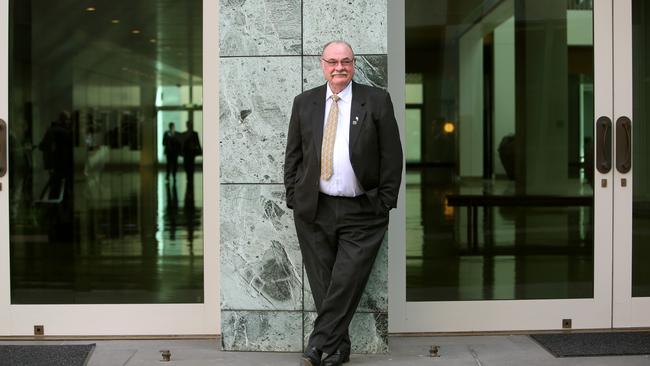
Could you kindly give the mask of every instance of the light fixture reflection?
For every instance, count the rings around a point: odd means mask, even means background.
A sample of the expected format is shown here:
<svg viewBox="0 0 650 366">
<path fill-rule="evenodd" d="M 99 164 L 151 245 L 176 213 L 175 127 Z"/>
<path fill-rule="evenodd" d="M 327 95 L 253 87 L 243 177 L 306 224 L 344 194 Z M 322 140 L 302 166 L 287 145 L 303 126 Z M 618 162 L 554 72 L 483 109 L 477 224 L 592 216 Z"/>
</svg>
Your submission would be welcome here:
<svg viewBox="0 0 650 366">
<path fill-rule="evenodd" d="M 443 131 L 448 134 L 453 133 L 455 129 L 455 126 L 453 122 L 448 121 L 444 123 L 443 127 Z"/>
<path fill-rule="evenodd" d="M 112 24 L 116 24 L 120 23 L 120 20 L 118 19 L 112 19 L 111 22 Z"/>
<path fill-rule="evenodd" d="M 444 213 L 445 218 L 449 220 L 453 220 L 454 218 L 454 214 L 455 212 L 454 207 L 449 205 L 447 200 L 446 197 L 443 201 Z"/>
<path fill-rule="evenodd" d="M 142 32 L 138 29 L 134 29 L 130 32 L 133 34 L 139 34 Z"/>
<path fill-rule="evenodd" d="M 96 8 L 94 7 L 87 7 L 85 10 L 88 12 L 92 12 L 96 11 Z"/>
</svg>

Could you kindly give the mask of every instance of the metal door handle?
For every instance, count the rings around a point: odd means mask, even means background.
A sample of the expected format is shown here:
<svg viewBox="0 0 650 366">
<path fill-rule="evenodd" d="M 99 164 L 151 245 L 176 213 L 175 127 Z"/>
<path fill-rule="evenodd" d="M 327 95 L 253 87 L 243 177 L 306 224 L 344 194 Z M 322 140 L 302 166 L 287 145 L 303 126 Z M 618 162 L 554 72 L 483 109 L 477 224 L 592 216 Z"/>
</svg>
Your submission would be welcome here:
<svg viewBox="0 0 650 366">
<path fill-rule="evenodd" d="M 616 122 L 616 167 L 619 173 L 628 173 L 631 169 L 632 165 L 631 148 L 631 120 L 627 117 L 623 116 L 618 118 Z"/>
<path fill-rule="evenodd" d="M 603 116 L 598 118 L 596 125 L 596 166 L 598 171 L 603 174 L 606 174 L 610 172 L 612 163 L 611 158 L 611 127 L 612 123 L 610 118 Z"/>
<path fill-rule="evenodd" d="M 5 176 L 7 172 L 7 163 L 8 145 L 8 141 L 7 137 L 8 135 L 6 122 L 0 118 L 0 178 Z"/>
</svg>

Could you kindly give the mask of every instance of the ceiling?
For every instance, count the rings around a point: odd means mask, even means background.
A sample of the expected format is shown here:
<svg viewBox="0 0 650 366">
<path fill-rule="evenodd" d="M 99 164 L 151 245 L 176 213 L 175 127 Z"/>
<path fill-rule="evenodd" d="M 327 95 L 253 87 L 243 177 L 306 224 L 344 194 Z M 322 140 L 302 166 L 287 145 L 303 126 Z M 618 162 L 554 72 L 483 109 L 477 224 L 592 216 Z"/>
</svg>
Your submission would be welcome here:
<svg viewBox="0 0 650 366">
<path fill-rule="evenodd" d="M 14 25 L 14 42 L 31 42 L 32 63 L 73 63 L 76 71 L 85 70 L 90 74 L 101 74 L 105 77 L 130 83 L 149 83 L 153 80 L 165 84 L 188 84 L 190 75 L 193 75 L 193 84 L 200 83 L 202 72 L 202 0 L 196 0 L 56 0 L 13 0 L 12 5 L 12 21 Z M 24 34 L 16 34 L 20 32 L 31 33 L 31 39 Z"/>
<path fill-rule="evenodd" d="M 515 6 L 549 6 L 548 4 L 560 5 L 572 10 L 591 10 L 593 6 L 593 0 L 405 0 L 406 49 L 427 49 L 434 50 L 445 43 L 445 38 L 451 34 L 458 34 L 459 30 L 466 28 L 479 21 L 497 7 L 508 1 L 512 1 Z"/>
</svg>

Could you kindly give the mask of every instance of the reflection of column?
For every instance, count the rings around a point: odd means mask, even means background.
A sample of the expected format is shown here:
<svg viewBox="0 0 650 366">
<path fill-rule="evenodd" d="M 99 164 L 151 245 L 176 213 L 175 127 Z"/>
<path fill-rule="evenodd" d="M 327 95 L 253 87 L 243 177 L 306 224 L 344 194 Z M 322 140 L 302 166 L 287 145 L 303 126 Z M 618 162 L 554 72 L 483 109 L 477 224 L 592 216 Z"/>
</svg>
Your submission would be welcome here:
<svg viewBox="0 0 650 366">
<path fill-rule="evenodd" d="M 152 83 L 151 85 L 144 85 L 140 87 L 142 116 L 143 119 L 140 130 L 142 143 L 140 151 L 140 160 L 139 164 L 140 176 L 141 207 L 142 233 L 151 240 L 155 236 L 157 203 L 157 191 L 156 186 L 157 180 L 155 167 L 157 163 L 156 157 L 157 141 L 157 125 L 155 119 L 155 87 Z M 147 243 L 147 241 L 143 239 L 143 243 Z"/>
<path fill-rule="evenodd" d="M 139 169 L 140 175 L 140 221 L 142 256 L 142 280 L 147 290 L 155 292 L 157 288 L 156 284 L 157 276 L 157 243 L 155 239 L 157 224 L 158 195 L 157 181 L 156 158 L 156 144 L 157 140 L 155 116 L 155 86 L 151 85 L 144 85 L 140 87 L 142 99 L 141 107 L 143 112 L 142 116 L 141 135 L 142 147 L 141 145 Z M 158 299 L 151 299 L 154 303 Z"/>
<path fill-rule="evenodd" d="M 483 36 L 481 27 L 473 27 L 459 41 L 459 133 L 459 173 L 461 177 L 479 177 L 483 175 L 483 45 Z"/>
<path fill-rule="evenodd" d="M 143 120 L 140 129 L 142 145 L 140 152 L 140 166 L 141 168 L 149 169 L 157 164 L 156 158 L 157 154 L 157 128 L 155 108 L 156 92 L 156 88 L 154 84 L 144 85 L 140 86 L 142 116 Z"/>
<path fill-rule="evenodd" d="M 568 190 L 568 85 L 566 0 L 522 0 L 515 2 L 515 97 L 516 102 L 515 127 L 516 134 L 515 165 L 516 192 L 521 195 L 540 194 L 566 194 Z M 536 227 L 558 227 L 566 224 L 565 218 L 552 218 L 547 215 L 537 215 L 527 208 L 517 209 L 515 225 L 516 262 L 515 266 L 516 286 L 516 299 L 550 295 L 525 286 L 541 278 L 536 278 L 533 246 L 544 245 L 550 238 L 530 230 Z M 553 242 L 560 244 L 565 239 L 552 238 Z M 564 297 L 559 293 L 554 293 L 551 297 Z"/>
<path fill-rule="evenodd" d="M 494 131 L 493 150 L 494 162 L 493 169 L 497 177 L 502 177 L 506 176 L 506 171 L 504 167 L 504 162 L 500 158 L 499 147 L 504 137 L 515 133 L 515 128 L 515 86 L 515 39 L 514 16 L 503 23 L 494 29 Z"/>
<path fill-rule="evenodd" d="M 516 160 L 516 170 L 517 190 L 518 194 L 561 194 L 567 192 L 568 176 L 567 79 L 568 75 L 567 56 L 566 0 L 537 1 L 533 0 L 516 1 L 515 10 L 516 80 L 516 133 L 517 137 Z"/>
<path fill-rule="evenodd" d="M 141 245 L 141 263 L 140 272 L 142 275 L 140 280 L 145 290 L 155 292 L 157 289 L 156 283 L 158 270 L 157 268 L 158 244 L 156 240 L 157 217 L 158 199 L 157 194 L 158 190 L 157 183 L 157 171 L 153 169 L 141 169 L 140 174 L 139 220 L 140 236 L 140 242 L 133 245 Z M 149 301 L 157 302 L 156 298 Z"/>
</svg>

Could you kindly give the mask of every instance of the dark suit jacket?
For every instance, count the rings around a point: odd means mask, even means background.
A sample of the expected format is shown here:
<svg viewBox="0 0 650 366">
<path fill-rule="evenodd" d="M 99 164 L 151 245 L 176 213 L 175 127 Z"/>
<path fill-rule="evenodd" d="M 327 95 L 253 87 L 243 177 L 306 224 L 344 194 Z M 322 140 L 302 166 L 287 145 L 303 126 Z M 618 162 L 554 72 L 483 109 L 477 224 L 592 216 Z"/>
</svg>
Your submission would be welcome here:
<svg viewBox="0 0 650 366">
<path fill-rule="evenodd" d="M 183 132 L 183 142 L 181 152 L 184 159 L 193 159 L 197 156 L 202 155 L 202 150 L 198 134 L 196 131 L 192 130 L 193 131 L 187 131 Z"/>
<path fill-rule="evenodd" d="M 350 160 L 356 176 L 377 214 L 385 214 L 396 205 L 402 174 L 403 158 L 399 133 L 390 96 L 382 89 L 359 84 L 353 82 L 349 144 Z M 325 85 L 303 92 L 294 99 L 287 140 L 284 171 L 287 207 L 294 209 L 294 214 L 307 221 L 313 221 L 317 210 L 320 176 L 320 165 L 327 86 Z"/>
<path fill-rule="evenodd" d="M 164 152 L 166 155 L 177 156 L 180 154 L 180 147 L 181 143 L 179 139 L 179 135 L 176 131 L 172 134 L 168 131 L 166 131 L 163 136 L 163 140 Z"/>
</svg>

